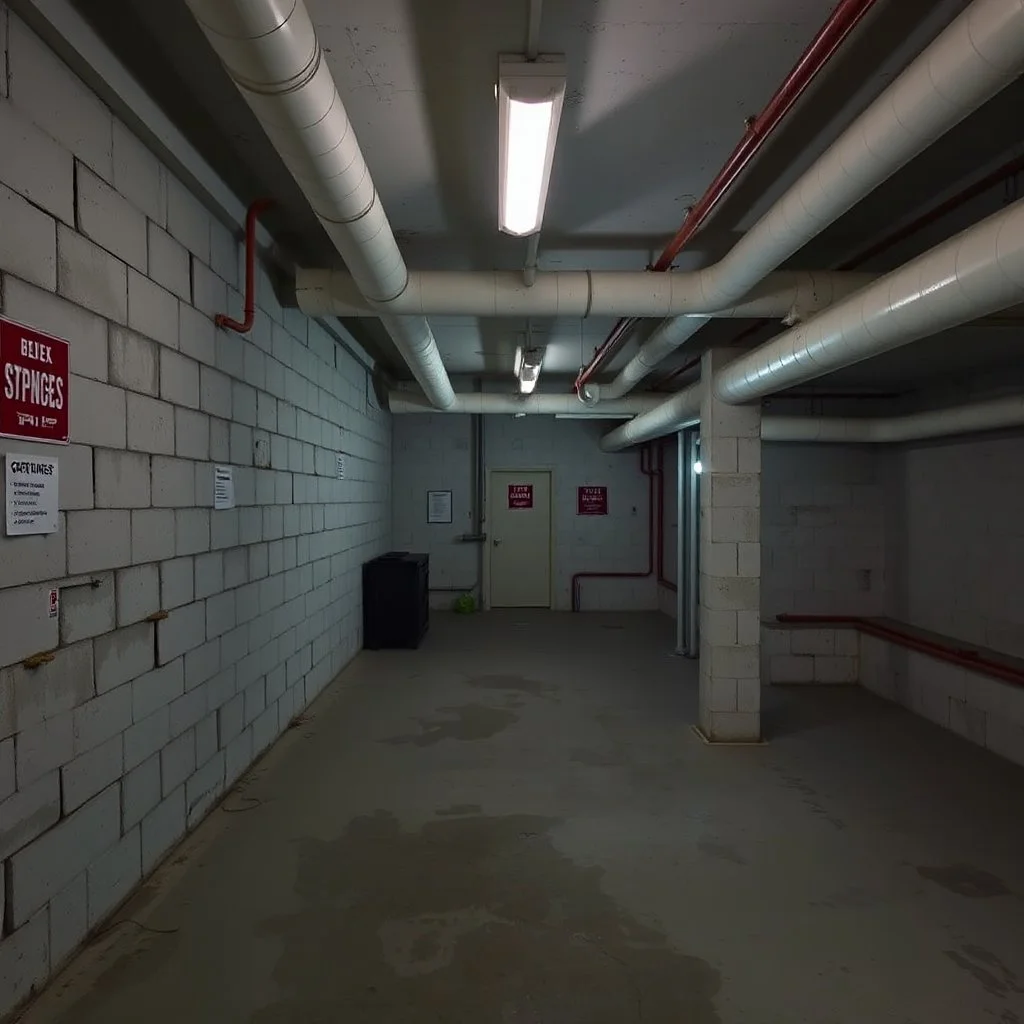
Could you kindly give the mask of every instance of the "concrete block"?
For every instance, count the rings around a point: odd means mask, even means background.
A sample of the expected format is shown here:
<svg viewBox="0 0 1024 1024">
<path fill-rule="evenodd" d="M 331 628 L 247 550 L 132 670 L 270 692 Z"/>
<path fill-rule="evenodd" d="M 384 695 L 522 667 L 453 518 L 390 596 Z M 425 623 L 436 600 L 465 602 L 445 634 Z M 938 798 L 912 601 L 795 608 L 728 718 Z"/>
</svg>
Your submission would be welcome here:
<svg viewBox="0 0 1024 1024">
<path fill-rule="evenodd" d="M 136 826 L 89 866 L 87 874 L 89 927 L 94 928 L 125 899 L 141 879 L 141 830 Z"/>
<path fill-rule="evenodd" d="M 760 438 L 738 438 L 736 442 L 737 446 L 737 471 L 741 474 L 753 474 L 760 473 L 762 468 L 761 443 Z"/>
<path fill-rule="evenodd" d="M 230 420 L 232 413 L 231 401 L 232 387 L 230 378 L 209 366 L 200 366 L 200 408 L 206 413 Z M 248 458 L 251 462 L 251 450 Z"/>
<path fill-rule="evenodd" d="M 985 745 L 989 750 L 1020 765 L 1024 765 L 1024 725 L 1018 722 L 1002 719 L 992 714 L 987 714 Z"/>
<path fill-rule="evenodd" d="M 207 714 L 207 693 L 205 688 L 199 687 L 186 693 L 181 697 L 172 702 L 169 708 L 171 737 L 177 737 L 187 730 L 196 726 Z"/>
<path fill-rule="evenodd" d="M 263 539 L 263 524 L 262 509 L 258 507 L 240 507 L 239 512 L 239 544 L 244 545 L 258 545 Z M 244 473 L 248 472 L 254 484 L 255 478 L 251 471 L 240 471 L 236 469 L 236 492 Z"/>
<path fill-rule="evenodd" d="M 719 646 L 706 645 L 701 656 L 705 659 L 710 652 L 711 670 L 715 679 L 726 678 L 734 680 L 745 679 L 758 679 L 760 675 L 760 654 L 759 647 Z"/>
<path fill-rule="evenodd" d="M 186 783 L 187 827 L 192 828 L 203 818 L 222 795 L 225 788 L 225 760 L 223 752 L 215 752 L 213 756 L 192 775 Z"/>
<path fill-rule="evenodd" d="M 132 706 L 131 687 L 125 684 L 91 699 L 75 708 L 73 714 L 73 754 L 78 756 L 98 746 L 113 737 L 117 737 L 132 724 Z"/>
<path fill-rule="evenodd" d="M 156 508 L 135 510 L 131 513 L 131 551 L 133 563 L 150 563 L 171 557 L 175 554 L 174 531 L 174 512 L 169 509 Z"/>
<path fill-rule="evenodd" d="M 0 150 L 0 179 L 13 190 L 67 224 L 74 223 L 74 161 L 72 155 L 32 121 L 23 111 L 10 102 L 0 103 L 0 136 L 6 143 Z"/>
<path fill-rule="evenodd" d="M 245 695 L 240 692 L 218 709 L 218 743 L 221 748 L 227 747 L 242 731 L 245 725 L 244 717 Z"/>
<path fill-rule="evenodd" d="M 702 546 L 701 555 L 701 570 L 710 576 L 723 578 L 737 576 L 737 543 L 707 543 Z"/>
<path fill-rule="evenodd" d="M 189 729 L 166 745 L 161 752 L 161 768 L 162 792 L 165 797 L 184 782 L 195 770 L 195 729 Z"/>
<path fill-rule="evenodd" d="M 266 750 L 281 732 L 277 708 L 275 704 L 262 713 L 252 724 L 253 746 L 254 756 Z"/>
<path fill-rule="evenodd" d="M 217 717 L 215 712 L 204 716 L 196 726 L 196 755 L 197 765 L 203 766 L 216 754 L 218 747 Z"/>
<path fill-rule="evenodd" d="M 150 505 L 150 463 L 148 455 L 135 452 L 98 448 L 95 452 L 95 500 L 97 508 L 144 508 Z"/>
<path fill-rule="evenodd" d="M 41 990 L 50 972 L 49 917 L 44 908 L 0 943 L 0 1006 L 6 1009 L 14 1007 L 32 994 Z"/>
<path fill-rule="evenodd" d="M 191 267 L 193 304 L 212 324 L 212 318 L 219 313 L 223 313 L 228 308 L 228 297 L 226 284 L 203 262 L 193 259 Z"/>
<path fill-rule="evenodd" d="M 58 518 L 58 531 L 51 534 L 11 537 L 0 536 L 0 563 L 3 567 L 4 585 L 15 586 L 58 579 L 66 575 L 66 518 L 61 514 Z"/>
<path fill-rule="evenodd" d="M 245 584 L 248 580 L 248 550 L 243 547 L 235 547 L 223 552 L 224 566 L 224 589 L 232 589 Z"/>
<path fill-rule="evenodd" d="M 843 656 L 851 656 L 856 657 L 859 653 L 859 639 L 858 632 L 853 629 L 837 629 L 835 632 L 835 654 Z"/>
<path fill-rule="evenodd" d="M 267 707 L 266 696 L 265 678 L 261 677 L 244 689 L 244 696 L 245 700 L 243 721 L 247 726 L 253 723 Z"/>
<path fill-rule="evenodd" d="M 211 315 L 183 302 L 180 309 L 179 344 L 180 351 L 202 364 L 212 367 L 216 360 L 215 326 Z"/>
<path fill-rule="evenodd" d="M 175 295 L 133 269 L 128 268 L 128 327 L 172 349 L 177 347 L 179 330 L 178 319 L 179 302 Z"/>
<path fill-rule="evenodd" d="M 113 183 L 118 191 L 151 220 L 162 225 L 166 219 L 166 198 L 161 165 L 152 152 L 121 122 L 114 118 L 112 135 Z"/>
<path fill-rule="evenodd" d="M 288 671 L 286 665 L 280 665 L 267 673 L 266 678 L 266 701 L 268 706 L 278 701 L 286 691 L 288 684 Z"/>
<path fill-rule="evenodd" d="M 279 435 L 275 434 L 271 436 L 271 459 L 270 464 L 273 469 L 285 471 L 290 469 L 288 451 L 289 439 Z"/>
<path fill-rule="evenodd" d="M 213 510 L 211 517 L 211 537 L 210 542 L 212 548 L 219 549 L 234 547 L 239 544 L 239 510 L 234 508 L 229 510 Z"/>
<path fill-rule="evenodd" d="M 210 511 L 206 509 L 178 509 L 175 514 L 175 529 L 176 551 L 178 556 L 201 553 L 210 549 Z"/>
<path fill-rule="evenodd" d="M 109 360 L 109 380 L 111 384 L 133 391 L 156 396 L 159 390 L 159 371 L 158 348 L 156 343 L 134 331 L 116 324 L 110 324 L 108 342 Z"/>
<path fill-rule="evenodd" d="M 62 591 L 59 612 L 61 642 L 66 645 L 114 630 L 116 619 L 113 573 L 105 573 L 94 577 L 92 584 L 67 588 Z"/>
<path fill-rule="evenodd" d="M 233 421 L 230 425 L 230 462 L 236 465 L 251 466 L 253 462 L 253 431 L 250 427 Z"/>
<path fill-rule="evenodd" d="M 86 873 L 82 872 L 59 892 L 51 898 L 49 906 L 50 950 L 52 968 L 56 970 L 83 941 L 88 930 Z"/>
<path fill-rule="evenodd" d="M 123 744 L 121 736 L 115 736 L 73 759 L 61 767 L 61 789 L 64 815 L 68 815 L 121 777 L 123 770 Z"/>
<path fill-rule="evenodd" d="M 711 488 L 711 503 L 715 510 L 730 508 L 757 509 L 760 505 L 760 476 L 756 474 L 741 474 L 715 471 L 704 478 L 704 485 L 710 480 Z"/>
<path fill-rule="evenodd" d="M 253 743 L 253 732 L 250 727 L 234 738 L 225 748 L 225 783 L 227 787 L 233 785 L 254 760 Z"/>
<path fill-rule="evenodd" d="M 235 334 L 224 331 L 218 331 L 216 339 L 216 367 L 231 378 L 240 379 L 244 378 L 244 349 L 248 342 Z"/>
<path fill-rule="evenodd" d="M 57 279 L 58 294 L 111 320 L 127 324 L 127 269 L 126 264 L 99 246 L 62 224 L 57 225 L 58 274 Z"/>
<path fill-rule="evenodd" d="M 703 605 L 711 609 L 732 610 L 736 611 L 758 609 L 760 602 L 759 597 L 760 579 L 741 578 L 729 579 L 701 575 L 701 600 Z"/>
<path fill-rule="evenodd" d="M 53 218 L 38 209 L 16 193 L 0 184 L 0 222 L 5 226 L 0 236 L 0 264 L 6 272 L 50 291 L 55 291 L 57 284 L 56 240 L 56 224 Z"/>
<path fill-rule="evenodd" d="M 199 364 L 171 349 L 160 348 L 160 393 L 162 398 L 177 405 L 198 409 L 199 405 Z"/>
<path fill-rule="evenodd" d="M 68 571 L 73 575 L 83 574 L 118 568 L 132 564 L 131 552 L 130 511 L 105 509 L 73 511 L 67 513 L 68 561 Z"/>
<path fill-rule="evenodd" d="M 830 656 L 836 654 L 835 630 L 831 629 L 797 629 L 792 631 L 790 647 L 793 654 Z"/>
<path fill-rule="evenodd" d="M 221 669 L 220 639 L 215 639 L 201 645 L 188 652 L 185 656 L 185 685 L 187 691 L 200 686 L 215 675 Z"/>
<path fill-rule="evenodd" d="M 761 636 L 760 616 L 758 611 L 737 611 L 737 643 L 741 646 L 751 646 L 759 643 Z"/>
<path fill-rule="evenodd" d="M 757 543 L 738 543 L 737 548 L 737 568 L 739 577 L 752 578 L 759 578 L 761 574 L 762 558 L 761 545 Z"/>
<path fill-rule="evenodd" d="M 164 856 L 185 834 L 185 789 L 182 785 L 143 818 L 141 825 L 142 857 L 142 870 L 144 875 L 150 873 Z"/>
<path fill-rule="evenodd" d="M 224 589 L 224 575 L 223 552 L 217 551 L 196 556 L 194 565 L 195 599 L 198 600 L 219 593 Z"/>
<path fill-rule="evenodd" d="M 257 426 L 257 393 L 255 389 L 235 379 L 232 383 L 232 405 L 235 422 L 253 427 Z"/>
<path fill-rule="evenodd" d="M 133 725 L 124 732 L 124 770 L 129 771 L 159 751 L 170 740 L 169 725 L 169 712 L 166 705 L 144 720 Z"/>
<path fill-rule="evenodd" d="M 263 391 L 258 391 L 257 396 L 257 425 L 262 429 L 272 432 L 276 432 L 278 428 L 277 415 L 277 400 Z M 272 455 L 272 466 L 273 464 L 273 453 Z"/>
<path fill-rule="evenodd" d="M 179 658 L 145 674 L 132 682 L 132 704 L 133 722 L 140 723 L 160 709 L 167 706 L 184 692 L 184 678 L 183 659 Z"/>
<path fill-rule="evenodd" d="M 34 669 L 28 669 L 21 665 L 13 665 L 0 672 L 0 694 L 7 694 L 8 710 L 3 717 L 10 720 L 3 733 L 8 734 L 15 729 L 23 731 L 29 728 L 53 719 L 85 702 L 94 695 L 93 678 L 92 643 L 86 641 L 56 650 L 53 660 Z M 27 742 L 19 739 L 19 746 L 26 746 Z"/>
<path fill-rule="evenodd" d="M 5 860 L 17 851 L 23 848 L 57 822 L 60 817 L 61 807 L 59 773 L 55 769 L 37 780 L 20 787 L 18 791 L 0 803 L 0 819 L 5 824 L 0 834 L 0 861 Z"/>
<path fill-rule="evenodd" d="M 8 908 L 15 927 L 25 921 L 115 842 L 120 835 L 120 787 L 115 783 L 11 857 L 8 868 L 8 878 L 11 884 Z"/>
<path fill-rule="evenodd" d="M 160 756 L 155 754 L 126 774 L 122 782 L 122 830 L 126 833 L 142 820 L 161 800 Z"/>
<path fill-rule="evenodd" d="M 211 265 L 216 274 L 220 277 L 229 285 L 236 289 L 239 285 L 239 274 L 240 248 L 239 241 L 229 229 L 215 219 L 211 219 Z"/>
<path fill-rule="evenodd" d="M 208 598 L 206 602 L 206 629 L 208 637 L 216 637 L 234 628 L 236 624 L 235 615 L 235 596 L 233 592 L 230 591 Z"/>
<path fill-rule="evenodd" d="M 210 215 L 206 209 L 175 176 L 167 174 L 167 225 L 169 232 L 203 263 L 210 264 Z"/>
<path fill-rule="evenodd" d="M 128 569 L 118 570 L 115 574 L 115 587 L 118 628 L 141 621 L 160 609 L 160 593 L 159 568 L 156 564 L 134 565 Z M 134 538 L 135 524 L 133 519 L 133 562 L 136 552 Z M 169 516 L 170 529 L 173 530 L 173 517 Z M 145 559 L 150 562 L 156 559 Z"/>
<path fill-rule="evenodd" d="M 209 418 L 206 414 L 188 409 L 175 408 L 175 436 L 176 454 L 180 457 L 207 461 L 210 455 L 209 448 L 210 433 Z"/>
<path fill-rule="evenodd" d="M 192 462 L 182 459 L 153 455 L 151 464 L 152 484 L 152 502 L 155 507 L 188 508 L 195 503 L 194 468 Z"/>
<path fill-rule="evenodd" d="M 760 740 L 760 715 L 756 712 L 738 712 L 711 712 L 703 724 L 711 742 L 745 742 Z"/>
<path fill-rule="evenodd" d="M 986 728 L 987 724 L 987 714 L 982 710 L 971 706 L 964 701 L 951 699 L 949 706 L 949 728 L 965 738 L 981 746 L 987 746 Z"/>
<path fill-rule="evenodd" d="M 760 534 L 760 518 L 758 510 L 746 508 L 712 508 L 702 513 L 702 523 L 710 525 L 708 539 L 712 542 L 758 543 Z"/>
<path fill-rule="evenodd" d="M 113 188 L 87 168 L 79 166 L 76 178 L 77 190 L 77 227 L 86 236 L 119 259 L 143 273 L 147 272 L 147 218 Z"/>
<path fill-rule="evenodd" d="M 14 792 L 16 787 L 15 758 L 15 745 L 13 736 L 0 741 L 0 803 Z"/>
<path fill-rule="evenodd" d="M 151 671 L 155 666 L 154 623 L 140 622 L 133 625 L 107 634 L 95 640 L 96 676 L 97 693 L 102 694 Z"/>
<path fill-rule="evenodd" d="M 210 459 L 219 463 L 230 463 L 230 455 L 229 424 L 227 420 L 210 418 Z M 236 492 L 236 501 L 240 500 Z"/>
<path fill-rule="evenodd" d="M 169 610 L 194 601 L 194 578 L 193 559 L 189 556 L 162 562 L 160 567 L 161 589 L 161 603 L 163 608 Z"/>
<path fill-rule="evenodd" d="M 160 664 L 166 664 L 204 643 L 206 639 L 205 630 L 205 602 L 200 601 L 170 611 L 168 618 L 157 624 L 158 660 Z"/>
<path fill-rule="evenodd" d="M 121 389 L 72 374 L 70 380 L 71 398 L 69 412 L 70 436 L 75 443 L 123 450 L 126 445 L 126 392 Z"/>
<path fill-rule="evenodd" d="M 113 178 L 112 143 L 112 116 L 106 107 L 52 50 L 21 21 L 16 18 L 11 20 L 9 56 L 10 94 L 12 101 L 40 127 L 108 181 Z"/>
<path fill-rule="evenodd" d="M 209 681 L 206 687 L 208 699 L 208 706 L 211 711 L 219 708 L 232 698 L 237 691 L 236 682 L 236 667 L 233 663 L 225 668 Z"/>
<path fill-rule="evenodd" d="M 771 683 L 809 683 L 814 681 L 814 658 L 810 656 L 777 655 L 770 658 L 770 665 Z"/>
<path fill-rule="evenodd" d="M 191 301 L 191 286 L 189 268 L 189 255 L 184 246 L 165 231 L 155 222 L 149 221 L 147 238 L 149 266 L 148 276 L 162 287 L 186 302 Z"/>
<path fill-rule="evenodd" d="M 127 429 L 127 447 L 132 450 L 160 454 L 173 455 L 175 450 L 174 423 L 174 407 L 168 403 L 129 392 L 126 395 Z"/>
</svg>

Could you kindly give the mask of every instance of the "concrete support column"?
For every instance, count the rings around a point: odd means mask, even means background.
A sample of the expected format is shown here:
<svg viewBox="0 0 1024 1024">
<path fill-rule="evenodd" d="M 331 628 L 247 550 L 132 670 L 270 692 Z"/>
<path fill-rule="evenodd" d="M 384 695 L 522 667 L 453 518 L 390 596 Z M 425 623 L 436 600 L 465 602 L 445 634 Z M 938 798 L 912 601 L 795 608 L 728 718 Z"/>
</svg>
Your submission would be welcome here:
<svg viewBox="0 0 1024 1024">
<path fill-rule="evenodd" d="M 700 677 L 699 720 L 704 737 L 711 742 L 759 741 L 760 737 L 760 530 L 761 411 L 759 403 L 752 406 L 731 406 L 715 398 L 712 387 L 713 376 L 740 353 L 726 348 L 706 351 L 702 363 L 700 523 Z"/>
</svg>

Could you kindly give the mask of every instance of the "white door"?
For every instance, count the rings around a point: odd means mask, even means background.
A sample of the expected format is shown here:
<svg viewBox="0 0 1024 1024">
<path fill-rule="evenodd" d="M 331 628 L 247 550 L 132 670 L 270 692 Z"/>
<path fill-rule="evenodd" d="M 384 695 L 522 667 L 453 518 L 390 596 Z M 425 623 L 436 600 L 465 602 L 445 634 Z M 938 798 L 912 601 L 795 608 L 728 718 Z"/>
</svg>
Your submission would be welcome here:
<svg viewBox="0 0 1024 1024">
<path fill-rule="evenodd" d="M 488 540 L 490 547 L 490 607 L 551 607 L 551 473 L 544 472 L 492 471 L 491 476 Z"/>
</svg>

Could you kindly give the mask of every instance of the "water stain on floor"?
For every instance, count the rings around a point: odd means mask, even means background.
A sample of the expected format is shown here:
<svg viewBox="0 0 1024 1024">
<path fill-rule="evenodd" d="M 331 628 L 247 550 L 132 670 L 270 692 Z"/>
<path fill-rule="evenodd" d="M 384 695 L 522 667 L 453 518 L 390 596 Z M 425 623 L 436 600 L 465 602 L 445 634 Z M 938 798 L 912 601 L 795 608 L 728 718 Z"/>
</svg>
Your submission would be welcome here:
<svg viewBox="0 0 1024 1024">
<path fill-rule="evenodd" d="M 945 950 L 945 955 L 956 965 L 970 974 L 990 993 L 1000 997 L 1024 991 L 1018 984 L 1017 975 L 1011 970 L 994 954 L 983 947 L 970 944 L 962 946 L 959 950 Z"/>
<path fill-rule="evenodd" d="M 674 951 L 663 933 L 631 916 L 601 890 L 601 868 L 577 865 L 554 848 L 549 834 L 559 819 L 528 815 L 461 818 L 428 823 L 415 831 L 405 831 L 391 814 L 382 811 L 353 820 L 336 840 L 303 839 L 294 886 L 303 908 L 272 919 L 262 926 L 284 946 L 273 977 L 284 996 L 251 1018 L 252 1024 L 344 1020 L 349 1024 L 479 1024 L 483 1022 L 556 1022 L 560 1024 L 628 1024 L 635 1021 L 721 1024 L 713 1001 L 720 988 L 719 973 L 703 960 Z"/>
<path fill-rule="evenodd" d="M 400 735 L 386 738 L 379 742 L 395 745 L 411 744 L 420 747 L 432 746 L 447 739 L 470 741 L 490 739 L 519 720 L 519 716 L 510 710 L 475 704 L 458 706 L 443 707 L 436 710 L 455 717 L 443 719 L 416 719 L 420 726 L 421 733 Z"/>
<path fill-rule="evenodd" d="M 939 885 L 953 893 L 970 898 L 988 898 L 1010 894 L 1011 890 L 998 878 L 990 873 L 970 864 L 955 864 L 947 866 L 918 866 L 917 871 L 922 877 Z"/>
<path fill-rule="evenodd" d="M 555 691 L 556 687 L 551 684 L 517 675 L 485 675 L 468 679 L 466 684 L 475 689 L 507 691 L 511 691 L 528 694 L 536 697 L 547 698 Z"/>
</svg>

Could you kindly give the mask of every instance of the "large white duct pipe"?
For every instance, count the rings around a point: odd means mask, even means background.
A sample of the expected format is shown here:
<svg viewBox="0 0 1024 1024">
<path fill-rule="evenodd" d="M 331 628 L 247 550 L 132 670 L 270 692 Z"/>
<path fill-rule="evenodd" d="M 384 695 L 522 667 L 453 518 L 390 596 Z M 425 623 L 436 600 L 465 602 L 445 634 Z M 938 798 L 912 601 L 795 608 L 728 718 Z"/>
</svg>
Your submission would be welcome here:
<svg viewBox="0 0 1024 1024">
<path fill-rule="evenodd" d="M 602 415 L 612 418 L 635 416 L 645 413 L 661 404 L 656 396 L 634 396 L 618 402 L 608 402 L 592 408 L 583 405 L 574 394 L 534 394 L 526 396 L 490 393 L 477 393 L 457 394 L 453 403 L 442 411 L 434 408 L 418 393 L 394 390 L 388 394 L 388 409 L 395 414 L 438 413 L 500 414 L 559 415 L 567 416 L 578 415 L 592 418 Z"/>
<path fill-rule="evenodd" d="M 406 288 L 408 273 L 325 59 L 303 0 L 186 0 L 190 10 L 295 179 L 347 265 L 360 292 L 379 305 L 378 315 L 430 401 L 441 408 L 451 404 L 455 397 L 431 331 L 424 317 L 400 315 L 388 307 Z"/>
<path fill-rule="evenodd" d="M 1024 199 L 969 228 L 808 321 L 730 363 L 714 378 L 715 393 L 724 400 L 735 404 L 752 401 L 1020 302 L 1024 297 Z"/>
<path fill-rule="evenodd" d="M 652 274 L 645 272 L 575 271 L 537 272 L 531 286 L 525 285 L 521 271 L 410 271 L 406 291 L 385 305 L 390 311 L 410 314 L 495 317 L 558 316 L 582 317 L 627 315 L 649 317 L 689 314 L 713 314 L 718 317 L 786 317 L 795 309 L 821 308 L 821 296 L 847 295 L 878 275 L 848 272 L 779 272 L 770 275 L 734 302 L 709 307 L 703 295 L 701 273 Z M 340 270 L 297 270 L 296 297 L 301 310 L 310 316 L 377 316 L 383 306 L 365 299 L 352 276 Z"/>
<path fill-rule="evenodd" d="M 603 436 L 600 443 L 601 450 L 608 452 L 615 452 L 691 426 L 699 422 L 701 399 L 701 386 L 698 382 L 651 409 Z"/>
<path fill-rule="evenodd" d="M 767 415 L 762 418 L 762 441 L 785 442 L 882 443 L 895 443 L 958 435 L 1024 426 L 1024 396 L 1017 395 L 895 417 L 871 418 L 811 417 Z"/>
</svg>

